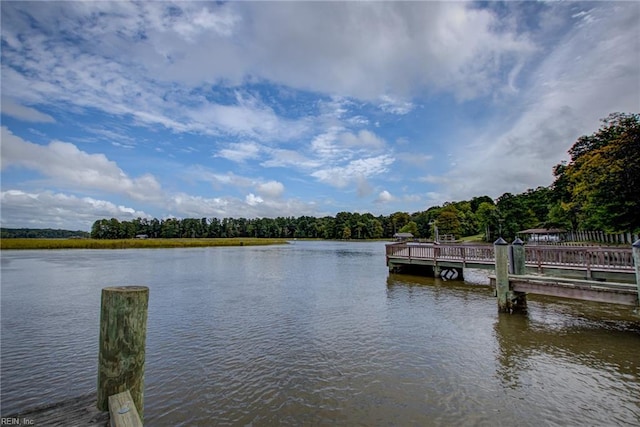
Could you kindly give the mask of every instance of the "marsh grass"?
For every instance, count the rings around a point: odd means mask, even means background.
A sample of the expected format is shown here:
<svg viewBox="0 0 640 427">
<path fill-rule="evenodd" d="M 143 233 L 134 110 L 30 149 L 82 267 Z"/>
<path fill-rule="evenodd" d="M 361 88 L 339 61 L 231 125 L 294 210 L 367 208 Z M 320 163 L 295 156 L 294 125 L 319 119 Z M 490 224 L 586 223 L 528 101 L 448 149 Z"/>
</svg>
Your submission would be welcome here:
<svg viewBox="0 0 640 427">
<path fill-rule="evenodd" d="M 14 239 L 0 239 L 0 249 L 117 249 L 140 248 L 177 248 L 223 246 L 247 246 L 281 244 L 287 243 L 286 239 L 252 238 L 231 238 L 165 239 L 47 239 L 18 238 Z"/>
</svg>

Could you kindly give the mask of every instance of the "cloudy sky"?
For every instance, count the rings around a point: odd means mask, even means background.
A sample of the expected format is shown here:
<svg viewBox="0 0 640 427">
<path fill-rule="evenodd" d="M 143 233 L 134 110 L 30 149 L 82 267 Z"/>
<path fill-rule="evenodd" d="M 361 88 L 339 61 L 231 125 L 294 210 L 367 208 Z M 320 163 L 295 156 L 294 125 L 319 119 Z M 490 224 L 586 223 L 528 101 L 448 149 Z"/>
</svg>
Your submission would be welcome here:
<svg viewBox="0 0 640 427">
<path fill-rule="evenodd" d="M 89 230 L 96 218 L 232 217 L 323 216 L 345 211 L 388 215 L 396 211 L 415 212 L 450 201 L 520 192 L 552 183 L 552 167 L 563 159 L 577 137 L 594 132 L 609 112 L 640 112 L 640 2 L 265 2 L 52 2 L 1 1 L 1 224 L 5 227 L 45 227 Z"/>
</svg>

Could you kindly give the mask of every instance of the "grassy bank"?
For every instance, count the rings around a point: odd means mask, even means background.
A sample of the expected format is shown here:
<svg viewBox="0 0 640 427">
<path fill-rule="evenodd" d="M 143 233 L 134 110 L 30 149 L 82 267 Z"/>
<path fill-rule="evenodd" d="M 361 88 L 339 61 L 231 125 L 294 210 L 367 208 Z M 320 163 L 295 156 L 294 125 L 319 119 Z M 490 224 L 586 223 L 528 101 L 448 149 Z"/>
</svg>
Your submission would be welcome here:
<svg viewBox="0 0 640 427">
<path fill-rule="evenodd" d="M 117 249 L 140 248 L 172 248 L 195 247 L 226 246 L 247 246 L 260 245 L 283 244 L 287 242 L 285 239 L 231 238 L 211 238 L 189 239 L 108 239 L 103 240 L 93 239 L 41 239 L 17 238 L 15 239 L 4 239 L 0 240 L 0 249 Z"/>
</svg>

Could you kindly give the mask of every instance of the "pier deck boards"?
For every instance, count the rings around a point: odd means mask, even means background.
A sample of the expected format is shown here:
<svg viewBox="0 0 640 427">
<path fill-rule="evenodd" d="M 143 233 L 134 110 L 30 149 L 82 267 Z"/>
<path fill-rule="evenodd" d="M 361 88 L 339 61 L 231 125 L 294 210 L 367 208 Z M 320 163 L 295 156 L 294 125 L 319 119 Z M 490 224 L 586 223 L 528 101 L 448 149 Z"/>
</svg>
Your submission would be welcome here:
<svg viewBox="0 0 640 427">
<path fill-rule="evenodd" d="M 108 412 L 102 412 L 97 409 L 96 405 L 97 397 L 96 393 L 92 393 L 59 402 L 41 406 L 21 412 L 17 414 L 8 416 L 2 415 L 3 419 L 11 419 L 19 420 L 19 422 L 14 422 L 14 425 L 27 426 L 65 427 L 72 426 L 95 427 L 108 427 L 110 418 Z"/>
</svg>

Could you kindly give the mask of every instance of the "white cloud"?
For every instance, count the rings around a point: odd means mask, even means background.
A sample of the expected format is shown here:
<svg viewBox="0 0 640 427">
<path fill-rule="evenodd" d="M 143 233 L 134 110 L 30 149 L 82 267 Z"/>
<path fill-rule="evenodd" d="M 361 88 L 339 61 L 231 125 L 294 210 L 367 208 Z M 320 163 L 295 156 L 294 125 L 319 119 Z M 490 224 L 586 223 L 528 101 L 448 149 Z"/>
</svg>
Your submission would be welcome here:
<svg viewBox="0 0 640 427">
<path fill-rule="evenodd" d="M 3 4 L 3 39 L 8 43 L 3 52 L 3 78 L 12 81 L 2 89 L 14 99 L 25 100 L 28 104 L 71 105 L 96 108 L 113 114 L 130 115 L 147 124 L 160 124 L 176 131 L 220 132 L 267 137 L 297 134 L 300 130 L 296 124 L 278 117 L 269 108 L 240 99 L 233 104 L 221 104 L 207 98 L 207 88 L 220 83 L 233 87 L 249 80 L 272 82 L 294 88 L 378 102 L 382 99 L 381 109 L 396 114 L 405 114 L 414 107 L 410 99 L 421 88 L 452 91 L 461 99 L 472 98 L 509 83 L 509 71 L 518 69 L 523 57 L 534 52 L 532 44 L 523 37 L 505 30 L 497 32 L 497 17 L 489 11 L 461 2 L 315 2 L 285 3 L 244 2 L 219 4 L 194 2 L 164 3 L 93 2 L 89 4 L 69 2 L 33 8 L 21 3 Z"/>
<path fill-rule="evenodd" d="M 313 202 L 306 202 L 296 199 L 276 199 L 266 200 L 252 193 L 247 194 L 243 199 L 226 196 L 209 198 L 181 193 L 172 196 L 167 200 L 166 207 L 177 216 L 194 218 L 207 217 L 223 217 L 246 218 L 288 216 L 300 216 L 305 215 L 318 216 L 327 214 L 318 210 L 318 206 Z"/>
<path fill-rule="evenodd" d="M 186 12 L 178 16 L 173 16 L 171 20 L 172 29 L 179 34 L 186 40 L 193 43 L 197 42 L 198 36 L 205 34 L 210 31 L 222 36 L 227 37 L 231 36 L 238 21 L 240 21 L 240 17 L 234 14 L 228 9 L 224 9 L 219 13 L 213 13 L 207 7 L 202 7 L 200 10 L 188 8 L 182 9 Z"/>
<path fill-rule="evenodd" d="M 377 150 L 382 148 L 385 146 L 385 142 L 380 138 L 372 132 L 365 130 L 361 130 L 356 134 L 347 132 L 340 135 L 340 141 L 347 147 L 360 148 L 370 150 Z"/>
<path fill-rule="evenodd" d="M 387 203 L 391 202 L 395 200 L 395 198 L 391 193 L 386 190 L 382 190 L 379 194 L 375 201 L 377 203 Z"/>
<path fill-rule="evenodd" d="M 55 119 L 49 115 L 41 112 L 33 108 L 22 105 L 19 104 L 10 99 L 3 97 L 1 103 L 1 107 L 2 113 L 18 119 L 29 122 L 54 123 Z"/>
<path fill-rule="evenodd" d="M 297 151 L 286 149 L 269 149 L 268 152 L 271 158 L 261 163 L 262 167 L 297 167 L 305 169 L 315 168 L 321 165 L 321 162 L 310 158 Z"/>
<path fill-rule="evenodd" d="M 219 150 L 216 156 L 237 162 L 243 162 L 250 159 L 258 159 L 261 149 L 260 145 L 252 142 L 241 142 L 239 143 L 230 143 L 227 148 Z"/>
<path fill-rule="evenodd" d="M 412 111 L 415 107 L 413 103 L 405 100 L 400 99 L 396 99 L 387 95 L 380 96 L 382 102 L 378 107 L 385 112 L 386 112 L 398 115 L 402 115 L 407 114 Z"/>
<path fill-rule="evenodd" d="M 2 191 L 0 196 L 1 214 L 0 222 L 3 227 L 16 228 L 57 228 L 74 230 L 78 229 L 89 231 L 96 219 L 114 217 L 120 220 L 129 220 L 137 218 L 151 218 L 148 214 L 130 207 L 115 204 L 109 201 L 95 199 L 88 197 L 78 197 L 74 195 L 47 191 L 38 193 L 26 192 L 19 190 Z"/>
<path fill-rule="evenodd" d="M 353 160 L 342 166 L 336 166 L 318 170 L 310 174 L 320 181 L 331 185 L 340 188 L 344 187 L 351 183 L 387 172 L 389 167 L 394 161 L 393 156 L 385 155 L 378 156 Z"/>
<path fill-rule="evenodd" d="M 245 197 L 245 201 L 248 205 L 253 206 L 255 206 L 264 202 L 264 200 L 259 196 L 255 196 L 252 192 Z"/>
<path fill-rule="evenodd" d="M 261 195 L 265 197 L 272 198 L 276 198 L 281 197 L 284 192 L 284 186 L 281 182 L 275 181 L 269 181 L 267 182 L 261 183 L 256 186 L 256 191 Z"/>
<path fill-rule="evenodd" d="M 36 144 L 26 141 L 15 135 L 3 125 L 1 131 L 2 136 L 1 159 L 3 171 L 12 166 L 22 167 L 36 171 L 51 179 L 51 183 L 71 188 L 107 191 L 111 193 L 126 195 L 136 200 L 157 200 L 161 195 L 160 185 L 152 175 L 145 174 L 135 178 L 129 177 L 119 168 L 115 162 L 111 161 L 103 154 L 90 154 L 80 150 L 74 144 L 58 141 L 53 141 L 45 146 Z"/>
</svg>

